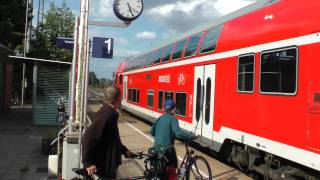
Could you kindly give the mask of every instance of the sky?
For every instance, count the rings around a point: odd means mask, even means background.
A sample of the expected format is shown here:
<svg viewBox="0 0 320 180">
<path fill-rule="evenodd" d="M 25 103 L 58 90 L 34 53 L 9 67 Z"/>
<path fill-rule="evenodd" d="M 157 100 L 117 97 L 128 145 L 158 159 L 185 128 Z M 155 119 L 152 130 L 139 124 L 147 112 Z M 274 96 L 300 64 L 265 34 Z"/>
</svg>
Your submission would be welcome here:
<svg viewBox="0 0 320 180">
<path fill-rule="evenodd" d="M 130 26 L 126 28 L 103 27 L 93 26 L 89 26 L 89 38 L 96 37 L 114 38 L 113 59 L 102 59 L 90 58 L 90 70 L 96 73 L 99 78 L 103 78 L 112 79 L 112 74 L 120 63 L 128 57 L 151 48 L 162 44 L 171 39 L 181 35 L 185 32 L 212 22 L 217 18 L 232 12 L 252 3 L 256 0 L 143 0 L 144 8 L 143 12 L 139 18 L 132 22 Z M 89 15 L 89 20 L 99 21 L 120 22 L 113 13 L 113 0 L 89 0 L 90 4 Z M 80 9 L 80 0 L 50 0 L 45 0 L 45 9 L 48 9 L 49 3 L 54 2 L 57 6 L 61 6 L 62 1 L 65 1 L 68 7 L 78 16 Z M 34 23 L 37 18 L 38 0 L 34 0 Z"/>
</svg>

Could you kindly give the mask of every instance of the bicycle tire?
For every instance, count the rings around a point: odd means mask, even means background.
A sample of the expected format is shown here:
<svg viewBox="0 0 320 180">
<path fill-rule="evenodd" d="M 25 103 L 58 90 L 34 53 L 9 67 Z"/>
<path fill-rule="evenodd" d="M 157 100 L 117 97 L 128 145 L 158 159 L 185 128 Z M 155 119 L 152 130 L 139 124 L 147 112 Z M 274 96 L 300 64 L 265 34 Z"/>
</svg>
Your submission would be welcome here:
<svg viewBox="0 0 320 180">
<path fill-rule="evenodd" d="M 194 156 L 196 157 L 192 158 L 191 162 L 188 166 L 186 170 L 186 180 L 194 180 L 192 179 L 201 180 L 212 180 L 212 174 L 210 166 L 208 162 L 204 157 L 200 156 Z M 201 171 L 198 166 L 201 164 Z M 205 170 L 204 172 L 203 174 L 203 170 Z"/>
</svg>

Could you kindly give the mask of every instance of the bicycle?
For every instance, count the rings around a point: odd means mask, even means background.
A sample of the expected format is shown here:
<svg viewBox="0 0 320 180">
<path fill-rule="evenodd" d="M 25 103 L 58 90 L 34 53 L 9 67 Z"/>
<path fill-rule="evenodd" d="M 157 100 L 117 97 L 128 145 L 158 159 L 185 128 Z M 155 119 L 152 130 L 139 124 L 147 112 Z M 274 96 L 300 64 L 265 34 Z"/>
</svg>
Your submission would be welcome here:
<svg viewBox="0 0 320 180">
<path fill-rule="evenodd" d="M 179 180 L 212 180 L 212 174 L 211 169 L 207 160 L 203 157 L 195 154 L 194 150 L 190 150 L 190 141 L 185 143 L 184 143 L 186 150 L 184 157 L 181 164 L 178 169 L 178 173 L 177 178 Z M 142 151 L 136 154 L 132 158 L 141 159 L 145 158 L 144 163 L 145 168 L 144 175 L 140 176 L 116 179 L 117 180 L 136 180 L 140 179 L 153 180 L 160 180 L 160 176 L 166 166 L 166 164 L 168 161 L 164 154 L 165 150 L 172 147 L 163 148 L 159 151 L 154 148 L 150 148 L 147 154 L 143 153 Z M 73 170 L 75 173 L 84 177 L 89 177 L 87 173 L 86 169 L 73 168 Z M 103 180 L 107 178 L 105 178 L 95 174 L 99 180 Z"/>
</svg>

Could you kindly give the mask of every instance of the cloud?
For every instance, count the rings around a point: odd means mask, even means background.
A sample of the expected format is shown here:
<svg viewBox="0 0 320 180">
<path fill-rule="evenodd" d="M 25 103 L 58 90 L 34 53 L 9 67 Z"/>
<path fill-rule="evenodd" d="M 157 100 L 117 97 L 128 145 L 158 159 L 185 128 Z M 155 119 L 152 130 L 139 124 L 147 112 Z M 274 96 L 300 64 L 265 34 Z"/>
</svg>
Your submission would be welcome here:
<svg viewBox="0 0 320 180">
<path fill-rule="evenodd" d="M 159 3 L 153 3 L 154 6 L 149 8 L 146 12 L 151 18 L 163 25 L 159 30 L 166 29 L 170 29 L 179 33 L 185 32 L 199 26 L 206 24 L 215 19 L 233 11 L 250 4 L 255 1 L 251 0 L 203 0 L 179 0 L 174 2 L 170 1 L 167 1 Z"/>
<path fill-rule="evenodd" d="M 138 32 L 136 35 L 137 38 L 146 39 L 152 39 L 156 38 L 156 36 L 155 32 L 144 31 L 142 32 Z"/>
<path fill-rule="evenodd" d="M 104 20 L 108 18 L 113 18 L 115 17 L 113 11 L 113 1 L 111 0 L 95 0 L 91 2 L 90 7 L 90 17 L 91 17 L 95 20 Z"/>
</svg>

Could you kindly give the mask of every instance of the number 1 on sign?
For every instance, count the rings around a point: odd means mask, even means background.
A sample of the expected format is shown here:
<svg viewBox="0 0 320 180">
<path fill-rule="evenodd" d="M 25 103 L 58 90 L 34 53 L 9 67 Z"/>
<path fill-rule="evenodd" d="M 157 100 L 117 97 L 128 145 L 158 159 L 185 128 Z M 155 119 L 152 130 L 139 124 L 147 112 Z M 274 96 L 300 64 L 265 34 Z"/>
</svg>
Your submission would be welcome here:
<svg viewBox="0 0 320 180">
<path fill-rule="evenodd" d="M 106 43 L 107 45 L 108 54 L 110 54 L 111 46 L 111 39 L 109 39 L 105 41 L 105 45 Z"/>
</svg>

